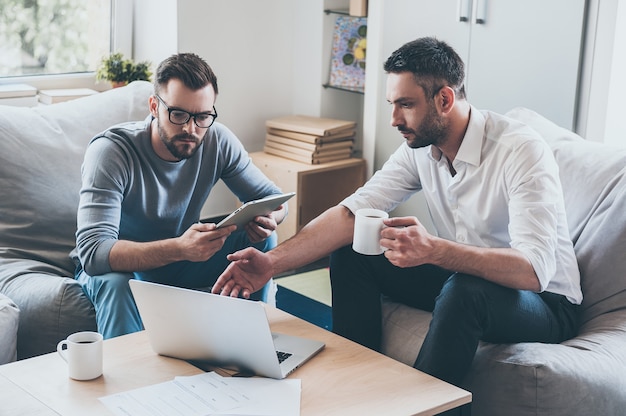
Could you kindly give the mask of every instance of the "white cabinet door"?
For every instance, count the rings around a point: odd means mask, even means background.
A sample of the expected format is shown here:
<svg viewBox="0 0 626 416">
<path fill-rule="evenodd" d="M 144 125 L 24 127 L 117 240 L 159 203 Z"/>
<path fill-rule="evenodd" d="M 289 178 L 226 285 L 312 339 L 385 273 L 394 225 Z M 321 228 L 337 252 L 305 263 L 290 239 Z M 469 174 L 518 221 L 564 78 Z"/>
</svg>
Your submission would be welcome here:
<svg viewBox="0 0 626 416">
<path fill-rule="evenodd" d="M 466 62 L 469 53 L 470 27 L 469 23 L 459 22 L 459 0 L 383 0 L 384 16 L 382 26 L 383 54 L 386 59 L 392 52 L 406 42 L 425 36 L 433 36 L 452 45 Z"/>
<path fill-rule="evenodd" d="M 474 17 L 484 9 L 483 24 L 478 24 L 472 19 L 467 74 L 468 100 L 478 107 L 503 113 L 517 106 L 524 106 L 534 110 L 563 127 L 574 128 L 584 19 L 585 0 L 474 0 Z"/>
<path fill-rule="evenodd" d="M 392 52 L 404 43 L 422 36 L 433 36 L 445 41 L 455 48 L 466 64 L 468 101 L 478 107 L 503 113 L 517 106 L 523 106 L 531 108 L 564 127 L 573 128 L 576 109 L 579 72 L 584 20 L 585 0 L 381 0 L 380 33 L 369 33 L 381 38 L 381 54 L 383 61 Z M 380 124 L 388 123 L 388 114 L 379 115 L 378 132 L 388 130 Z M 380 85 L 384 89 L 384 71 L 374 68 L 379 71 Z M 374 66 L 382 66 L 382 62 L 368 62 L 368 72 Z M 466 14 L 464 4 L 468 10 L 469 21 L 461 21 L 460 16 Z M 480 24 L 476 23 L 477 17 L 485 21 Z"/>
</svg>

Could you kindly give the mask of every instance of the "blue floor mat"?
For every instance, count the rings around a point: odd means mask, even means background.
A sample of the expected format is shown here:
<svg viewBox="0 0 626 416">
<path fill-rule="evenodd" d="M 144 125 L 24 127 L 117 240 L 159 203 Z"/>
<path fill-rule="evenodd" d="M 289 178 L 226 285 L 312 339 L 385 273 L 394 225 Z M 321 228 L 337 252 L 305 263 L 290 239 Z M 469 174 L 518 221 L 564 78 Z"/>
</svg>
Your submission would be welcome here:
<svg viewBox="0 0 626 416">
<path fill-rule="evenodd" d="M 327 330 L 332 330 L 332 318 L 331 307 L 325 304 L 312 299 L 284 287 L 279 287 L 276 297 L 277 307 L 282 310 Z"/>
</svg>

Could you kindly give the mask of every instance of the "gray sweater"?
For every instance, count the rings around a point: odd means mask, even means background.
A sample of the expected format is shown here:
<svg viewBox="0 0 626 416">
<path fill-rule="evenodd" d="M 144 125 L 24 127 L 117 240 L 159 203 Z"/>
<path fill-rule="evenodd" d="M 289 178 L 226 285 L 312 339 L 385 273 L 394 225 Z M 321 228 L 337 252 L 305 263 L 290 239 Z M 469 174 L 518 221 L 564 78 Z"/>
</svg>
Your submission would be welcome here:
<svg viewBox="0 0 626 416">
<path fill-rule="evenodd" d="M 238 138 L 224 125 L 216 123 L 207 131 L 204 141 L 193 157 L 176 162 L 164 161 L 156 155 L 150 142 L 151 115 L 142 122 L 125 123 L 113 127 L 93 138 L 86 151 L 82 169 L 82 184 L 77 219 L 76 247 L 71 256 L 90 275 L 100 275 L 111 271 L 108 259 L 111 248 L 118 239 L 142 242 L 155 241 L 179 236 L 194 223 L 198 222 L 201 210 L 216 182 L 221 179 L 242 202 L 281 192 L 252 162 Z"/>
</svg>

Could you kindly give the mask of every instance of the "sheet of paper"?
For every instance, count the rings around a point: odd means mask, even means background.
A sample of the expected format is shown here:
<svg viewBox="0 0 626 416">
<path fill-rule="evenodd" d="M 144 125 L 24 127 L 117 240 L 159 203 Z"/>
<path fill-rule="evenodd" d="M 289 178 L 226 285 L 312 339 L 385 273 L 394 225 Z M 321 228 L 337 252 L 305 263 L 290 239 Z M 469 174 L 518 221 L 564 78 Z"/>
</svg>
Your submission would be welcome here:
<svg viewBox="0 0 626 416">
<path fill-rule="evenodd" d="M 284 416 L 296 416 L 300 414 L 301 387 L 301 379 L 292 379 L 278 380 L 263 378 L 232 378 L 227 378 L 229 386 L 239 391 L 244 391 L 250 400 L 248 403 L 224 413 L 215 413 L 220 416 L 235 415 L 241 416 L 245 415 Z"/>
<path fill-rule="evenodd" d="M 258 415 L 287 416 L 300 415 L 301 380 L 277 380 L 262 378 L 244 378 L 222 377 L 214 372 L 187 377 L 176 377 L 174 380 L 100 398 L 103 403 L 115 414 L 121 416 L 155 416 L 178 415 L 182 416 L 229 415 Z"/>
</svg>

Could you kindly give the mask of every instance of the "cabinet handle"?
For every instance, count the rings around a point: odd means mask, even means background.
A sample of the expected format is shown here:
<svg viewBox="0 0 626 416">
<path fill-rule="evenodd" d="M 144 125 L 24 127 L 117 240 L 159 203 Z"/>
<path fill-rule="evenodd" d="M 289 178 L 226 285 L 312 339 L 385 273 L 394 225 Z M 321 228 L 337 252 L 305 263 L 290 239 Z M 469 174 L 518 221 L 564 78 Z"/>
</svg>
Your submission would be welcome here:
<svg viewBox="0 0 626 416">
<path fill-rule="evenodd" d="M 470 15 L 471 11 L 470 6 L 470 1 L 472 0 L 458 0 L 458 21 L 461 22 L 468 22 L 470 19 Z"/>
<path fill-rule="evenodd" d="M 487 0 L 475 0 L 475 23 L 478 24 L 485 24 L 486 22 L 487 8 Z"/>
</svg>

